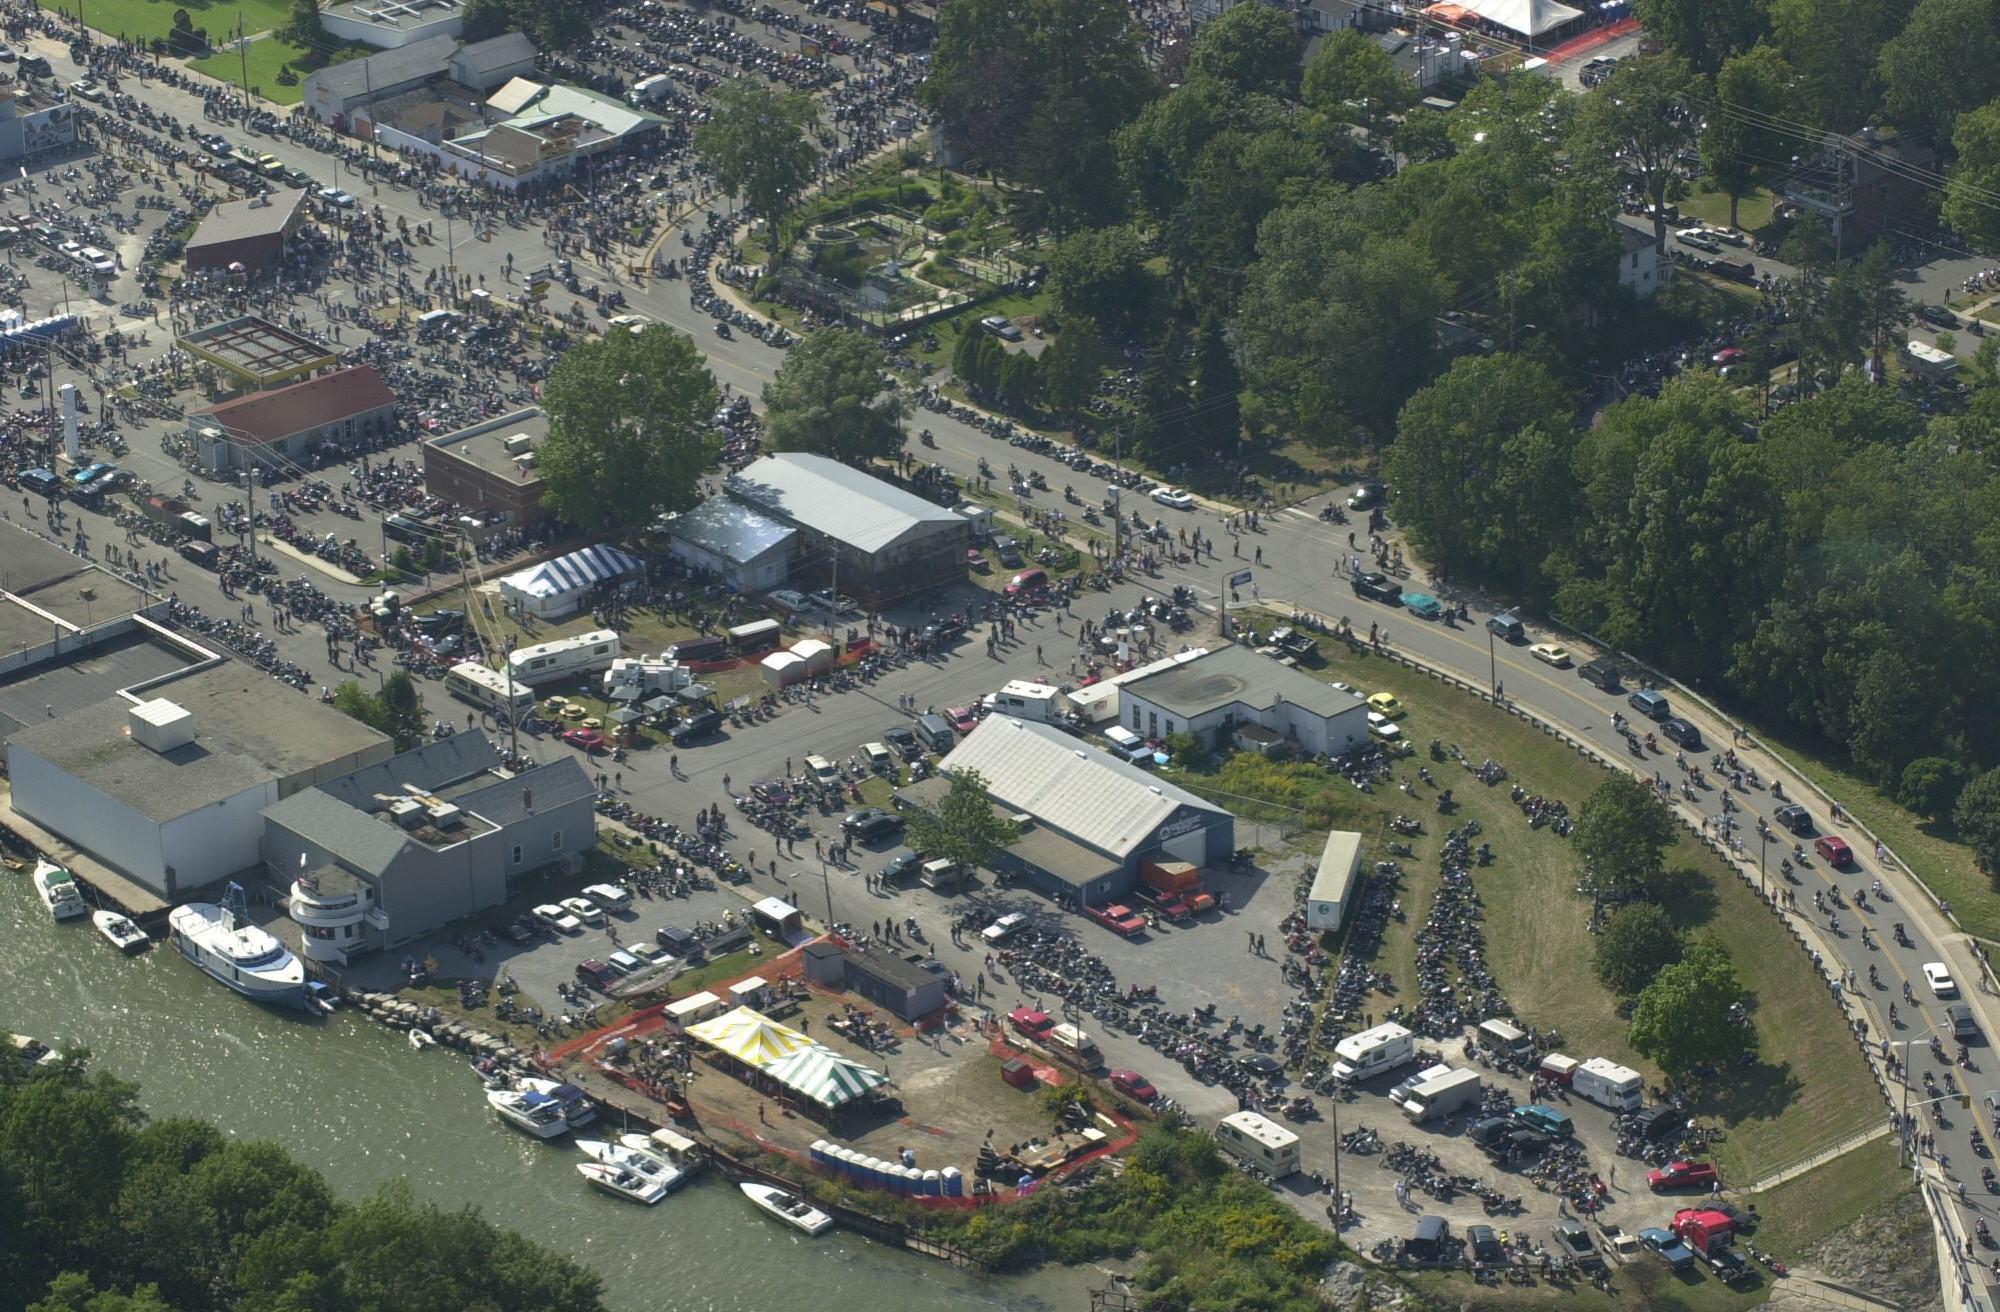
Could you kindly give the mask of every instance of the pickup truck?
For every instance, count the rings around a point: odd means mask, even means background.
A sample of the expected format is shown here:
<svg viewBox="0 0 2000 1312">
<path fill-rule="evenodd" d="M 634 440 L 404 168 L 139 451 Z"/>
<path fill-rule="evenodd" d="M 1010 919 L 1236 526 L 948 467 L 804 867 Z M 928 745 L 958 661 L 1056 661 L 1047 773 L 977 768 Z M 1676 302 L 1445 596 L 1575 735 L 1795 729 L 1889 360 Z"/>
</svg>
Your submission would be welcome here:
<svg viewBox="0 0 2000 1312">
<path fill-rule="evenodd" d="M 1352 588 L 1357 597 L 1393 604 L 1400 602 L 1402 595 L 1401 584 L 1378 573 L 1358 573 L 1352 577 Z"/>
<path fill-rule="evenodd" d="M 1083 913 L 1091 920 L 1119 935 L 1129 937 L 1145 929 L 1145 921 L 1127 906 L 1120 904 L 1110 904 L 1103 906 L 1086 906 Z"/>
<path fill-rule="evenodd" d="M 1179 893 L 1161 893 L 1141 885 L 1134 890 L 1134 896 L 1143 906 L 1153 911 L 1166 920 L 1177 922 L 1193 915 L 1193 910 Z"/>
</svg>

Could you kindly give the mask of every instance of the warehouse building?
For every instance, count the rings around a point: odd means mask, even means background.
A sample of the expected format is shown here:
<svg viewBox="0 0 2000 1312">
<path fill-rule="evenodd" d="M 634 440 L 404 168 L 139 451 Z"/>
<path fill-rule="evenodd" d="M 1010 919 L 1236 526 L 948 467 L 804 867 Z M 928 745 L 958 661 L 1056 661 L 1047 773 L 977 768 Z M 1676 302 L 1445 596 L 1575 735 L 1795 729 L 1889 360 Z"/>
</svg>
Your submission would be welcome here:
<svg viewBox="0 0 2000 1312">
<path fill-rule="evenodd" d="M 1362 698 L 1259 655 L 1242 645 L 1227 644 L 1205 651 L 1187 653 L 1142 678 L 1122 683 L 1119 692 L 1119 723 L 1133 733 L 1156 743 L 1180 731 L 1196 735 L 1209 750 L 1227 750 L 1240 730 L 1259 728 L 1277 736 L 1293 751 L 1306 755 L 1339 756 L 1368 740 L 1367 706 Z M 1258 751 L 1270 745 L 1267 734 L 1248 733 Z"/>
<path fill-rule="evenodd" d="M 776 452 L 724 480 L 729 497 L 798 532 L 789 571 L 793 579 L 831 587 L 875 610 L 899 598 L 966 580 L 969 531 L 964 516 L 823 455 Z"/>
<path fill-rule="evenodd" d="M 791 558 L 798 536 L 798 531 L 728 497 L 711 497 L 693 510 L 661 520 L 658 527 L 670 536 L 670 555 L 693 567 L 709 571 L 739 591 L 760 592 L 781 587 L 789 576 Z"/>
<path fill-rule="evenodd" d="M 343 962 L 355 954 L 404 942 L 452 921 L 505 901 L 522 876 L 552 865 L 578 870 L 596 841 L 594 786 L 573 756 L 514 775 L 501 774 L 499 754 L 482 733 L 458 733 L 298 792 L 262 811 L 265 861 L 305 931 L 308 957 Z"/>
<path fill-rule="evenodd" d="M 397 398 L 374 367 L 361 364 L 267 391 L 255 392 L 191 412 L 187 418 L 188 434 L 205 469 L 222 473 L 250 468 L 311 465 L 314 456 L 337 457 L 358 442 L 395 429 Z"/>
<path fill-rule="evenodd" d="M 280 188 L 265 195 L 217 204 L 203 220 L 184 247 L 184 263 L 187 270 L 225 269 L 240 263 L 252 273 L 280 259 L 305 217 L 305 190 Z"/>
<path fill-rule="evenodd" d="M 1092 905 L 1120 899 L 1137 885 L 1142 861 L 1183 861 L 1200 867 L 1225 863 L 1235 852 L 1234 816 L 1223 808 L 1096 749 L 1052 726 L 995 716 L 979 724 L 938 766 L 944 780 L 964 768 L 979 772 L 995 805 L 1022 825 L 1022 840 L 996 858 L 994 866 L 1074 905 Z M 925 805 L 943 791 L 942 781 L 926 781 L 898 794 L 916 805 Z"/>
<path fill-rule="evenodd" d="M 14 810 L 158 897 L 169 901 L 262 864 L 264 854 L 262 809 L 369 763 L 385 760 L 394 752 L 389 737 L 236 661 L 218 660 L 175 675 L 22 728 L 6 744 Z"/>
</svg>

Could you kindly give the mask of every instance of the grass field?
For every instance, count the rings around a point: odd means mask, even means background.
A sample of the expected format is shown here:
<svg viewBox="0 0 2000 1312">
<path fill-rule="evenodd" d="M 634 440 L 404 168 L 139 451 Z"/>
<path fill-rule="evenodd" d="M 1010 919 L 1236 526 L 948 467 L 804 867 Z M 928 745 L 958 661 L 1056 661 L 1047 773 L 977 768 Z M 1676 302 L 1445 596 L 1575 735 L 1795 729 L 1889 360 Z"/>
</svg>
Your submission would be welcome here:
<svg viewBox="0 0 2000 1312">
<path fill-rule="evenodd" d="M 255 94 L 279 104 L 296 104 L 302 100 L 302 86 L 281 86 L 277 80 L 280 71 L 288 62 L 295 65 L 306 57 L 305 49 L 272 37 L 251 41 L 242 55 L 235 51 L 220 52 L 205 59 L 190 61 L 189 67 L 208 76 L 241 86 L 244 75 L 244 63 L 247 59 L 248 84 Z"/>
<path fill-rule="evenodd" d="M 1729 198 L 1720 192 L 1705 191 L 1698 187 L 1676 204 L 1683 216 L 1716 226 L 1727 226 L 1729 222 Z M 1761 189 L 1743 198 L 1738 207 L 1738 226 L 1742 231 L 1754 232 L 1768 225 L 1772 215 L 1772 197 L 1768 191 Z"/>
<path fill-rule="evenodd" d="M 1511 784 L 1567 803 L 1573 813 L 1606 772 L 1556 739 L 1414 670 L 1326 641 L 1327 660 L 1314 674 L 1374 691 L 1393 691 L 1409 709 L 1402 732 L 1419 750 L 1395 771 L 1417 786 L 1418 798 L 1390 788 L 1374 794 L 1384 806 L 1417 816 L 1426 824 L 1399 894 L 1409 918 L 1392 928 L 1380 959 L 1409 997 L 1415 982 L 1413 936 L 1432 902 L 1441 829 L 1478 819 L 1496 860 L 1474 876 L 1484 902 L 1489 963 L 1519 1015 L 1540 1028 L 1560 1031 L 1572 1055 L 1611 1057 L 1660 1080 L 1658 1071 L 1628 1048 L 1615 1002 L 1590 975 L 1589 902 L 1576 892 L 1582 861 L 1568 842 L 1545 829 L 1533 830 L 1508 795 Z M 1714 935 L 1729 951 L 1754 1001 L 1760 1060 L 1705 1096 L 1697 1111 L 1727 1132 L 1715 1155 L 1728 1181 L 1755 1181 L 1879 1120 L 1883 1106 L 1867 1068 L 1804 954 L 1755 893 L 1704 849 L 1685 841 L 1667 856 L 1667 865 L 1691 871 L 1668 911 L 1689 931 Z M 1474 763 L 1489 758 L 1507 767 L 1510 781 L 1488 789 L 1449 757 L 1435 762 L 1422 749 L 1434 737 L 1459 746 Z M 1416 783 L 1418 766 L 1427 766 L 1462 806 L 1448 821 L 1433 808 L 1433 789 Z M 1373 834 L 1367 862 L 1387 855 Z M 1391 1001 L 1372 998 L 1378 1017 Z"/>
<path fill-rule="evenodd" d="M 130 38 L 164 37 L 172 30 L 174 13 L 179 9 L 187 10 L 196 28 L 206 29 L 212 42 L 223 42 L 238 30 L 239 16 L 246 35 L 280 28 L 288 19 L 289 7 L 285 0 L 237 0 L 231 3 L 216 3 L 211 0 L 66 0 L 65 4 L 44 2 L 42 7 L 74 14 L 81 7 L 84 23 L 100 32 Z"/>
</svg>

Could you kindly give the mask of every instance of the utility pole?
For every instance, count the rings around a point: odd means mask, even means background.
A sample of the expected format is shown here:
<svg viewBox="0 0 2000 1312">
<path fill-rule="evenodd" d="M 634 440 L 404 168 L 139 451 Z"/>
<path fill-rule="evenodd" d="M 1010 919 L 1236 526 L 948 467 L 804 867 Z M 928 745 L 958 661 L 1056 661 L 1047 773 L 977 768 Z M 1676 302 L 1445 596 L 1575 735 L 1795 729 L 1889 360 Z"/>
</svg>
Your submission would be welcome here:
<svg viewBox="0 0 2000 1312">
<path fill-rule="evenodd" d="M 242 11 L 239 9 L 239 23 L 238 40 L 240 63 L 242 75 L 240 84 L 243 95 L 243 103 L 247 114 L 249 107 L 249 87 L 247 77 L 247 55 L 246 26 Z"/>
</svg>

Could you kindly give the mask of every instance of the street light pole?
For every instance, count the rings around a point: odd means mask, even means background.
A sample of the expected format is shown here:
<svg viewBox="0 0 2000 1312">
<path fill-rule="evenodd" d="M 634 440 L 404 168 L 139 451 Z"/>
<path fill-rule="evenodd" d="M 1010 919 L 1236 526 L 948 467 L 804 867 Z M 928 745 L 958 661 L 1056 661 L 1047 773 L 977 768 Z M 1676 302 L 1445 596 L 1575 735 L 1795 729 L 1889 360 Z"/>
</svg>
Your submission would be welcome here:
<svg viewBox="0 0 2000 1312">
<path fill-rule="evenodd" d="M 1497 656 L 1495 646 L 1495 634 L 1489 624 L 1488 630 L 1489 640 L 1489 685 L 1493 693 L 1495 703 L 1499 701 L 1497 674 Z"/>
</svg>

